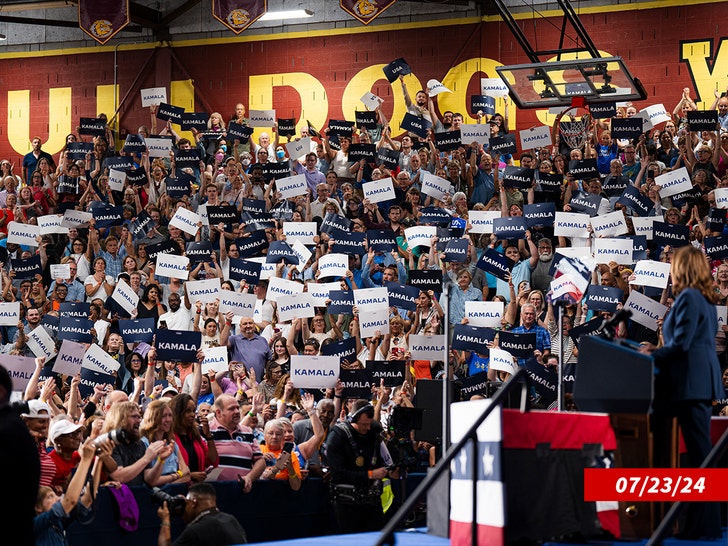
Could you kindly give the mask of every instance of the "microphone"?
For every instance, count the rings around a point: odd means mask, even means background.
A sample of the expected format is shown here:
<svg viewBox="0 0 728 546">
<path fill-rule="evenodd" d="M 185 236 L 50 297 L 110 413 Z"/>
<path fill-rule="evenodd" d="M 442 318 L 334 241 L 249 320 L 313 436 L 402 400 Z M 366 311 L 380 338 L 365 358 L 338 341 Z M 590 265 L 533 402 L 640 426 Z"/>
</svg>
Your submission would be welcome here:
<svg viewBox="0 0 728 546">
<path fill-rule="evenodd" d="M 600 329 L 603 330 L 612 330 L 616 328 L 619 323 L 630 318 L 633 314 L 631 310 L 625 309 L 623 308 L 616 313 L 610 318 L 604 320 Z"/>
</svg>

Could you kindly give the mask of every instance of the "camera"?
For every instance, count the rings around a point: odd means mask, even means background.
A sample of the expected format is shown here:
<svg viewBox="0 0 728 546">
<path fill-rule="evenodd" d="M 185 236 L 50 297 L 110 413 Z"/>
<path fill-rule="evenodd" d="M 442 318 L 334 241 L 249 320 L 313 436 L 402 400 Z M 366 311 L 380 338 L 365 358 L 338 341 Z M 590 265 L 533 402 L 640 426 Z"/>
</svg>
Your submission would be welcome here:
<svg viewBox="0 0 728 546">
<path fill-rule="evenodd" d="M 177 516 L 181 516 L 184 512 L 186 504 L 186 498 L 180 495 L 174 497 L 157 487 L 152 488 L 152 500 L 161 507 L 165 501 L 167 503 L 167 507 L 171 515 Z"/>
<path fill-rule="evenodd" d="M 115 429 L 103 434 L 99 435 L 94 442 L 97 446 L 101 443 L 109 439 L 118 444 L 127 445 L 131 444 L 132 439 L 129 433 L 123 429 Z"/>
</svg>

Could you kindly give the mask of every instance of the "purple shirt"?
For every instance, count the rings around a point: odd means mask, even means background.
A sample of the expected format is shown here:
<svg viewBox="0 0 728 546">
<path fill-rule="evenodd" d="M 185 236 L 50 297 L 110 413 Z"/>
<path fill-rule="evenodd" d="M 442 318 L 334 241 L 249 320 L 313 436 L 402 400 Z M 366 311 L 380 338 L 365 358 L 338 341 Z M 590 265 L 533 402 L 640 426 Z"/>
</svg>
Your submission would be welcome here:
<svg viewBox="0 0 728 546">
<path fill-rule="evenodd" d="M 257 377 L 262 378 L 264 374 L 265 363 L 271 358 L 271 352 L 267 341 L 262 337 L 256 334 L 250 339 L 246 339 L 243 335 L 234 335 L 229 337 L 228 342 L 228 348 L 231 349 L 231 360 L 245 363 L 250 370 L 251 366 L 255 371 Z"/>
</svg>

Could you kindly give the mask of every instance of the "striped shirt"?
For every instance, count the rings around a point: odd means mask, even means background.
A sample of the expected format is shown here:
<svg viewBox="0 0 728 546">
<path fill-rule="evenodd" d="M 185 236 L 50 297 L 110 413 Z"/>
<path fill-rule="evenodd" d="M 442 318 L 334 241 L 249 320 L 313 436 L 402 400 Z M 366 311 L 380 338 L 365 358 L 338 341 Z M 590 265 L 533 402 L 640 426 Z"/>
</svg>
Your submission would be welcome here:
<svg viewBox="0 0 728 546">
<path fill-rule="evenodd" d="M 238 477 L 247 475 L 251 470 L 255 462 L 263 456 L 258 443 L 251 429 L 242 425 L 238 425 L 237 429 L 231 433 L 214 418 L 210 424 L 210 430 L 219 456 L 217 468 L 221 470 L 215 479 L 219 481 L 231 480 L 236 481 Z"/>
</svg>

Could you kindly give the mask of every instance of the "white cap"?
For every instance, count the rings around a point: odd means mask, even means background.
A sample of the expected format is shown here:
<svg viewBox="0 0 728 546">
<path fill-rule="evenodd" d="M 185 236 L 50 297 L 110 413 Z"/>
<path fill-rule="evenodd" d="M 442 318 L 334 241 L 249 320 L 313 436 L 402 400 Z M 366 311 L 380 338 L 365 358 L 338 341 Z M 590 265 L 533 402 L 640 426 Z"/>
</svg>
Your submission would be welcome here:
<svg viewBox="0 0 728 546">
<path fill-rule="evenodd" d="M 51 418 L 49 405 L 43 401 L 36 399 L 28 401 L 29 412 L 20 414 L 25 418 L 49 419 Z"/>
<path fill-rule="evenodd" d="M 82 428 L 82 425 L 74 423 L 68 419 L 60 419 L 51 425 L 49 432 L 49 438 L 51 442 L 55 444 L 58 437 L 67 434 L 71 434 L 77 431 Z"/>
</svg>

